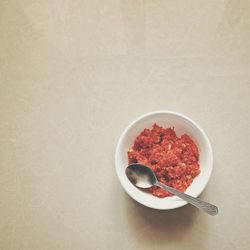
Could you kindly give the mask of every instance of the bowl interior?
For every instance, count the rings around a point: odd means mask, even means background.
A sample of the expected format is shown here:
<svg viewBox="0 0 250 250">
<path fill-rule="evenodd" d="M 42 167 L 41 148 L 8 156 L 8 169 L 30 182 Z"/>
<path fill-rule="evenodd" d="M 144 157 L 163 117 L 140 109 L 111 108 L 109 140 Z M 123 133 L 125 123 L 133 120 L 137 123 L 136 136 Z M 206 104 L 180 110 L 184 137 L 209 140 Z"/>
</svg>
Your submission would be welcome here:
<svg viewBox="0 0 250 250">
<path fill-rule="evenodd" d="M 164 111 L 161 112 L 155 112 L 147 114 L 139 118 L 129 125 L 120 138 L 117 146 L 116 155 L 116 168 L 119 179 L 126 192 L 133 198 L 142 204 L 152 208 L 163 209 L 170 209 L 183 206 L 187 203 L 174 195 L 173 197 L 161 198 L 155 197 L 148 193 L 142 191 L 133 186 L 127 178 L 125 174 L 125 168 L 127 167 L 128 163 L 127 153 L 129 148 L 133 145 L 135 139 L 144 128 L 152 128 L 152 125 L 155 123 L 166 128 L 169 127 L 174 127 L 177 135 L 180 136 L 186 132 L 194 141 L 198 147 L 200 155 L 199 161 L 201 168 L 201 172 L 194 180 L 190 187 L 186 191 L 186 193 L 196 197 L 203 191 L 210 177 L 212 169 L 212 152 L 210 144 L 207 137 L 203 131 L 198 125 L 188 118 L 177 113 Z"/>
</svg>

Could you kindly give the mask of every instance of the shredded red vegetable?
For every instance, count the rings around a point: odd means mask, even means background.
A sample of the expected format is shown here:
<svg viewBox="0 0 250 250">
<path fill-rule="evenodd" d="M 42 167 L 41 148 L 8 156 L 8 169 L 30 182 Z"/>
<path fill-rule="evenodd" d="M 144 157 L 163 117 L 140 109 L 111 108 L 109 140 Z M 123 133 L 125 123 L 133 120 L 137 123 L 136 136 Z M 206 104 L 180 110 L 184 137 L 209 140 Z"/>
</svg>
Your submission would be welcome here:
<svg viewBox="0 0 250 250">
<path fill-rule="evenodd" d="M 186 134 L 184 134 L 180 137 L 177 136 L 173 128 L 164 128 L 155 124 L 154 124 L 152 129 L 144 129 L 136 138 L 133 146 L 128 150 L 128 158 L 129 164 L 136 163 L 141 163 L 151 168 L 156 175 L 159 181 L 167 185 L 175 188 L 182 192 L 184 192 L 187 188 L 192 183 L 194 178 L 200 173 L 199 156 L 198 148 L 191 138 Z M 172 194 L 158 187 L 154 186 L 147 190 L 155 196 L 163 198 L 163 197 L 172 196 Z"/>
</svg>

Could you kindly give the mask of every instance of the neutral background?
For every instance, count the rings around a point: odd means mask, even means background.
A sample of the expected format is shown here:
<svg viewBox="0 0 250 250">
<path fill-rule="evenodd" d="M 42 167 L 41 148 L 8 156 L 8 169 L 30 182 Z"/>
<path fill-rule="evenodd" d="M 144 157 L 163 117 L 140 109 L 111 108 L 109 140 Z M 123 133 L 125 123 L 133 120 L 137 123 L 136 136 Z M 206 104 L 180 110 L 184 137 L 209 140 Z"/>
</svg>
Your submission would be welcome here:
<svg viewBox="0 0 250 250">
<path fill-rule="evenodd" d="M 246 0 L 123 0 L 90 1 L 72 0 L 0 0 L 0 249 L 42 249 L 88 249 L 92 250 L 141 249 L 250 249 L 250 191 L 250 168 L 249 164 L 250 130 L 250 1 Z M 160 109 L 177 111 L 189 116 L 202 126 L 210 138 L 214 152 L 214 171 L 208 185 L 201 198 L 219 205 L 220 213 L 217 217 L 210 217 L 189 205 L 172 211 L 155 211 L 139 205 L 125 194 L 117 179 L 114 167 L 114 153 L 117 141 L 124 128 L 136 117 L 147 112 Z"/>
</svg>

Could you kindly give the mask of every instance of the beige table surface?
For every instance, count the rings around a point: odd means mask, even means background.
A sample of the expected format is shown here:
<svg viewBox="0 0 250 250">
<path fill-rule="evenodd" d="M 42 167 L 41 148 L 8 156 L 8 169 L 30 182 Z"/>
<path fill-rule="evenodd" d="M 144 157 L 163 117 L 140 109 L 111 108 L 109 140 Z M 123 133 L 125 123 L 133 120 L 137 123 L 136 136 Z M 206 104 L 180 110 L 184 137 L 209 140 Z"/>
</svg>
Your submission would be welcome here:
<svg viewBox="0 0 250 250">
<path fill-rule="evenodd" d="M 250 249 L 250 167 L 249 163 L 250 131 L 250 1 L 244 0 L 164 0 L 123 0 L 90 1 L 52 0 L 35 1 L 29 0 L 0 0 L 0 249 L 42 249 L 73 249 L 142 250 L 151 249 Z M 136 117 L 146 112 L 160 109 L 178 111 L 191 117 L 202 126 L 210 138 L 214 152 L 214 171 L 208 186 L 201 197 L 218 205 L 221 213 L 216 217 L 210 217 L 189 205 L 172 211 L 157 211 L 141 206 L 126 195 L 117 179 L 114 166 L 114 153 L 117 141 L 124 128 Z"/>
</svg>

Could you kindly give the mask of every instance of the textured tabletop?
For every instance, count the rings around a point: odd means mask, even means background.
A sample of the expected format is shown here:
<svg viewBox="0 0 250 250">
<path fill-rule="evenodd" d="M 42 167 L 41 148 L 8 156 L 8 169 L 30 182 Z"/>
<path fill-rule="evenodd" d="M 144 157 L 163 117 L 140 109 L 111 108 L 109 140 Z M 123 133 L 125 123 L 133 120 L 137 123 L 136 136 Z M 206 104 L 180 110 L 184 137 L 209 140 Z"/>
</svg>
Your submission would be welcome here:
<svg viewBox="0 0 250 250">
<path fill-rule="evenodd" d="M 41 1 L 25 0 L 0 0 L 0 7 L 0 250 L 43 250 L 47 249 L 78 250 L 153 250 L 157 249 L 180 250 L 237 249 L 242 250 L 250 248 L 250 167 L 249 163 L 250 129 L 250 2 L 246 0 L 177 0 L 173 1 L 159 0 L 108 0 L 104 1 L 90 0 L 45 0 Z M 117 141 L 124 128 L 139 115 L 154 110 L 173 110 L 189 116 L 204 128 L 211 142 L 214 153 L 214 170 L 209 183 L 200 197 L 219 206 L 220 212 L 217 217 L 210 217 L 189 205 L 172 211 L 156 211 L 140 205 L 127 196 L 117 179 L 114 164 L 114 153 Z"/>
</svg>

